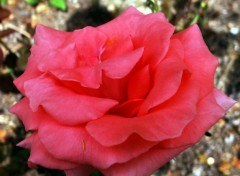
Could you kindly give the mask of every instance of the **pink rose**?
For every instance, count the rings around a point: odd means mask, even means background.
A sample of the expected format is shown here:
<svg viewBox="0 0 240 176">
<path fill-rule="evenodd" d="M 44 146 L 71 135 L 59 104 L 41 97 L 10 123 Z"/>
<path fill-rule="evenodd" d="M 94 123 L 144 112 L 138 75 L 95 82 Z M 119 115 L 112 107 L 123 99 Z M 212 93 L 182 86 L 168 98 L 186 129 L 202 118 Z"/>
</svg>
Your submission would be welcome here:
<svg viewBox="0 0 240 176">
<path fill-rule="evenodd" d="M 71 32 L 63 32 L 39 25 L 34 38 L 35 42 L 31 49 L 31 54 L 25 73 L 13 82 L 25 97 L 12 107 L 10 111 L 19 116 L 27 131 L 33 131 L 32 135 L 20 142 L 19 146 L 28 148 L 32 151 L 28 161 L 30 166 L 40 165 L 48 168 L 64 170 L 67 176 L 74 176 L 87 175 L 96 169 L 108 176 L 148 176 L 172 158 L 199 140 L 210 127 L 219 120 L 232 105 L 234 101 L 215 88 L 213 83 L 215 70 L 218 64 L 216 57 L 211 54 L 204 42 L 198 26 L 194 25 L 179 33 L 174 34 L 174 27 L 168 23 L 162 13 L 143 15 L 131 6 L 121 15 L 112 21 L 97 28 L 89 27 Z"/>
</svg>

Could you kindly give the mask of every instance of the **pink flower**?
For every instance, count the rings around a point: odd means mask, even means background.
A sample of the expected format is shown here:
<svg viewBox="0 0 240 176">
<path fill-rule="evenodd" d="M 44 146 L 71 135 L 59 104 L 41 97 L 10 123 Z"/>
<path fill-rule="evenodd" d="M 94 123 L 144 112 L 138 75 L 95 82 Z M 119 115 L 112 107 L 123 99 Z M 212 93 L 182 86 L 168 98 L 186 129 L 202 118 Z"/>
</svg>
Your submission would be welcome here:
<svg viewBox="0 0 240 176">
<path fill-rule="evenodd" d="M 94 168 L 99 170 L 107 176 L 148 176 L 172 158 L 199 140 L 209 128 L 217 122 L 233 104 L 234 101 L 215 88 L 213 83 L 215 70 L 218 64 L 217 59 L 209 51 L 203 40 L 198 26 L 194 25 L 179 33 L 173 35 L 174 27 L 168 23 L 162 13 L 143 15 L 131 6 L 121 15 L 112 21 L 97 28 L 89 27 L 71 32 L 63 32 L 39 25 L 36 30 L 35 40 L 26 70 L 14 83 L 25 97 L 12 107 L 11 111 L 19 117 L 27 129 L 35 132 L 18 145 L 30 149 L 29 166 L 39 165 L 50 168 L 64 170 L 68 176 L 88 175 Z"/>
</svg>

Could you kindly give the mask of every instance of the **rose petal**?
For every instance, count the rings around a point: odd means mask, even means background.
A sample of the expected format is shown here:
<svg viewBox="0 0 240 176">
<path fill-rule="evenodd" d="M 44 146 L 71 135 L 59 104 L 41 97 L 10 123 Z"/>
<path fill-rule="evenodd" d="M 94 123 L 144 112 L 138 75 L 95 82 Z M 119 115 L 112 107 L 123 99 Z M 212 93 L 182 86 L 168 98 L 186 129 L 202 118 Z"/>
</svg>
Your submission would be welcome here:
<svg viewBox="0 0 240 176">
<path fill-rule="evenodd" d="M 218 120 L 224 116 L 226 110 L 230 108 L 235 102 L 230 98 L 225 95 L 215 88 L 212 93 L 211 93 L 200 101 L 198 105 L 197 111 L 198 113 L 196 117 L 187 125 L 180 137 L 168 140 L 162 143 L 162 146 L 168 148 L 175 148 L 180 147 L 186 145 L 192 145 L 198 142 L 208 129 L 212 127 Z M 221 103 L 223 106 L 218 105 L 219 101 L 224 102 L 223 104 Z"/>
<path fill-rule="evenodd" d="M 131 176 L 150 175 L 155 171 L 166 163 L 175 156 L 184 150 L 188 147 L 184 146 L 179 148 L 173 149 L 161 149 L 161 147 L 155 147 L 142 155 L 138 157 L 137 157 L 130 161 L 122 164 L 116 164 L 109 168 L 105 170 L 101 170 L 102 173 L 106 175 L 113 176 L 123 176 L 123 175 L 127 176 Z"/>
<path fill-rule="evenodd" d="M 121 79 L 114 79 L 110 78 L 104 74 L 102 76 L 102 82 L 103 82 L 101 87 L 103 90 L 105 97 L 116 100 L 120 103 L 118 104 L 125 102 L 127 99 L 127 90 L 128 80 L 128 76 L 125 77 Z"/>
<path fill-rule="evenodd" d="M 64 87 L 60 84 L 53 80 L 52 80 L 50 75 L 44 75 L 30 80 L 25 82 L 25 86 L 24 87 L 26 91 L 26 95 L 30 101 L 30 106 L 33 111 L 37 111 L 38 107 L 40 105 L 54 118 L 60 122 L 67 125 L 75 125 L 87 122 L 91 120 L 96 119 L 100 117 L 108 111 L 109 109 L 117 104 L 115 100 L 92 97 L 78 94 Z M 68 110 L 71 109 L 71 111 Z"/>
<path fill-rule="evenodd" d="M 64 126 L 49 119 L 45 119 L 41 124 L 39 128 L 38 132 L 40 139 L 46 148 L 48 152 L 56 158 L 62 160 L 66 160 L 72 162 L 76 162 L 80 164 L 88 164 L 94 167 L 98 168 L 105 169 L 112 165 L 116 163 L 120 163 L 125 162 L 147 151 L 157 143 L 153 142 L 145 141 L 143 139 L 135 135 L 131 137 L 124 143 L 118 146 L 110 147 L 106 147 L 101 145 L 92 138 L 87 134 L 83 127 L 79 126 L 75 127 Z"/>
<path fill-rule="evenodd" d="M 42 47 L 51 49 L 58 48 L 65 45 L 65 42 L 71 38 L 72 33 L 63 31 L 56 30 L 52 28 L 44 26 L 39 24 L 36 28 L 34 38 L 34 43 L 40 47 Z M 53 43 L 54 40 L 54 45 Z"/>
<path fill-rule="evenodd" d="M 142 47 L 123 55 L 103 61 L 101 64 L 101 67 L 106 75 L 111 78 L 118 79 L 125 77 L 133 68 L 140 59 L 143 53 L 144 49 L 143 47 Z"/>
<path fill-rule="evenodd" d="M 101 73 L 99 67 L 93 66 L 83 66 L 78 68 L 72 69 L 61 69 L 50 71 L 51 73 L 59 79 L 61 80 L 78 82 L 79 83 L 84 87 L 96 89 L 100 87 L 101 79 Z"/>
<path fill-rule="evenodd" d="M 28 98 L 24 98 L 21 100 L 9 109 L 10 112 L 16 114 L 18 117 L 23 123 L 26 131 L 31 130 L 36 130 L 38 127 L 40 119 L 41 119 L 42 114 L 42 112 L 40 108 L 37 112 L 33 112 L 30 108 L 29 106 L 29 102 Z"/>
<path fill-rule="evenodd" d="M 134 50 L 134 48 L 131 37 L 127 35 L 126 36 L 118 35 L 115 36 L 109 35 L 102 52 L 101 56 L 101 60 L 103 61 L 108 59 L 112 59 L 110 58 L 115 57 L 125 54 Z M 107 33 L 106 35 L 108 35 Z"/>
<path fill-rule="evenodd" d="M 198 82 L 201 92 L 200 94 L 202 98 L 203 97 L 210 93 L 212 90 L 214 86 L 214 76 L 216 68 L 218 64 L 218 61 L 215 56 L 211 54 L 203 40 L 200 30 L 197 25 L 193 25 L 181 32 L 174 35 L 173 37 L 174 39 L 178 39 L 182 44 L 184 49 L 184 61 L 187 66 L 187 67 L 192 74 Z"/>
<path fill-rule="evenodd" d="M 236 103 L 236 101 L 229 97 L 228 97 L 219 90 L 218 89 L 214 89 L 213 93 L 217 103 L 224 111 L 226 111 L 232 106 Z"/>
<path fill-rule="evenodd" d="M 24 95 L 25 95 L 24 85 L 25 81 L 26 81 L 33 78 L 40 76 L 42 73 L 41 71 L 37 69 L 37 63 L 31 60 L 34 60 L 35 55 L 33 54 L 32 53 L 28 59 L 28 62 L 24 72 L 23 74 L 14 80 L 14 83 L 18 90 Z"/>
<path fill-rule="evenodd" d="M 129 81 L 128 88 L 128 99 L 136 99 L 145 98 L 149 90 L 150 84 L 150 76 L 149 67 L 148 65 L 137 71 L 132 76 Z"/>
<path fill-rule="evenodd" d="M 153 112 L 141 117 L 131 118 L 125 118 L 118 116 L 110 115 L 106 115 L 99 119 L 92 121 L 87 124 L 86 129 L 93 138 L 101 144 L 105 146 L 112 146 L 120 144 L 126 140 L 130 135 L 135 133 L 139 135 L 146 140 L 151 141 L 160 141 L 165 140 L 169 138 L 174 138 L 181 135 L 182 131 L 189 122 L 195 117 L 196 113 L 196 107 L 198 100 L 198 90 L 190 80 L 185 79 L 185 82 L 181 86 L 179 90 L 177 95 L 163 105 L 158 108 Z M 111 131 L 111 133 L 108 132 Z"/>
<path fill-rule="evenodd" d="M 143 47 L 144 45 L 144 50 L 143 57 L 141 60 L 141 67 L 149 63 L 154 66 L 163 58 L 166 53 L 170 43 L 170 39 L 174 31 L 174 27 L 169 23 L 168 23 L 166 19 L 162 13 L 157 13 L 146 15 L 144 15 L 136 10 L 135 8 L 129 7 L 125 12 L 115 19 L 110 22 L 99 27 L 98 28 L 102 31 L 109 36 L 121 36 L 124 38 L 130 36 L 132 37 L 133 44 L 135 48 Z"/>
<path fill-rule="evenodd" d="M 141 64 L 143 65 L 150 64 L 151 67 L 155 68 L 156 65 L 163 59 L 167 52 L 169 47 L 170 41 L 170 39 L 175 29 L 171 24 L 166 21 L 164 15 L 160 13 L 153 13 L 155 14 L 151 14 L 143 16 L 138 22 L 134 23 L 137 24 L 136 29 L 130 31 L 136 31 L 136 35 L 133 35 L 133 40 L 132 38 L 135 47 L 145 46 L 144 47 L 144 52 L 143 57 L 141 60 Z"/>
<path fill-rule="evenodd" d="M 135 31 L 130 29 L 135 25 L 136 21 L 139 21 L 144 15 L 133 7 L 130 6 L 120 15 L 116 18 L 109 22 L 98 27 L 98 29 L 99 29 L 107 35 L 110 36 L 122 36 L 127 34 L 127 36 L 130 36 L 130 31 Z"/>
<path fill-rule="evenodd" d="M 182 62 L 183 54 L 181 50 L 180 51 L 175 49 L 176 48 L 180 48 L 182 47 L 181 43 L 175 40 L 172 40 L 168 53 L 166 57 L 156 68 L 156 72 L 154 76 L 154 80 L 153 85 L 148 95 L 142 105 L 140 109 L 139 114 L 140 115 L 146 114 L 150 109 L 162 103 L 170 98 L 176 93 L 180 86 L 184 67 L 184 65 Z"/>
<path fill-rule="evenodd" d="M 119 105 L 118 105 L 111 109 L 109 113 L 112 114 L 113 114 L 124 117 L 133 117 L 137 115 L 139 108 L 143 102 L 145 100 L 143 99 L 131 99 L 133 100 L 129 100 Z"/>
<path fill-rule="evenodd" d="M 35 134 L 34 134 L 32 135 L 31 135 L 26 138 L 22 141 L 17 144 L 18 148 L 19 147 L 30 149 L 32 145 L 34 138 Z"/>
<path fill-rule="evenodd" d="M 28 162 L 43 166 L 51 169 L 63 169 L 61 170 L 76 168 L 78 165 L 75 163 L 73 163 L 68 161 L 60 160 L 55 158 L 49 153 L 46 150 L 39 139 L 37 134 L 36 133 L 31 135 L 33 136 L 32 140 L 31 147 L 31 152 Z"/>
<path fill-rule="evenodd" d="M 80 65 L 84 65 L 91 66 L 98 64 L 100 61 L 100 56 L 102 52 L 104 46 L 107 40 L 107 36 L 99 30 L 96 28 L 90 27 L 86 27 L 84 28 L 79 30 L 75 30 L 73 33 L 73 36 L 75 41 L 78 54 L 80 58 Z"/>
</svg>

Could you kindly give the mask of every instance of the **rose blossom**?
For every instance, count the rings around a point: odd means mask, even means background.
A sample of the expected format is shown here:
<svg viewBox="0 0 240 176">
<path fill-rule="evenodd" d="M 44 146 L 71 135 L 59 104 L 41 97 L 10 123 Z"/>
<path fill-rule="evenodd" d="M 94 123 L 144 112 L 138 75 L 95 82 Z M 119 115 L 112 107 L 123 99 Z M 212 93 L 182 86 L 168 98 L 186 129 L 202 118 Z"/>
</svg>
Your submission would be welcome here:
<svg viewBox="0 0 240 176">
<path fill-rule="evenodd" d="M 174 28 L 165 18 L 162 13 L 144 15 L 131 7 L 113 21 L 96 28 L 89 27 L 71 32 L 63 32 L 39 25 L 36 30 L 34 41 L 26 70 L 14 83 L 25 97 L 11 108 L 11 112 L 15 113 L 22 121 L 27 131 L 30 130 L 34 132 L 18 145 L 22 147 L 29 148 L 31 152 L 28 162 L 31 167 L 39 165 L 49 168 L 64 170 L 67 176 L 74 176 L 87 175 L 97 169 L 107 176 L 147 176 L 178 154 L 198 141 L 209 128 L 220 119 L 233 104 L 233 100 L 214 87 L 214 73 L 219 61 L 210 53 L 203 40 L 198 26 L 194 25 L 179 33 L 173 34 Z"/>
</svg>

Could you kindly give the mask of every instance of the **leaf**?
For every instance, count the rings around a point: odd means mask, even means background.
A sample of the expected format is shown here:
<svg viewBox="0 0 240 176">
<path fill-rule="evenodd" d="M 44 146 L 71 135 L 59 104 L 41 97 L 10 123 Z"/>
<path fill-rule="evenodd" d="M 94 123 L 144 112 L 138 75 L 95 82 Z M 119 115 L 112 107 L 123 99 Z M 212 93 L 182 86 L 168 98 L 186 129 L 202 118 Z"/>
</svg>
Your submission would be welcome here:
<svg viewBox="0 0 240 176">
<path fill-rule="evenodd" d="M 33 6 L 37 5 L 40 1 L 41 0 L 25 0 L 27 3 Z"/>
<path fill-rule="evenodd" d="M 60 10 L 65 11 L 67 10 L 67 4 L 65 0 L 49 0 L 49 2 L 50 6 L 54 7 Z"/>
<path fill-rule="evenodd" d="M 6 5 L 7 1 L 8 0 L 0 0 L 0 4 L 2 5 Z"/>
</svg>

